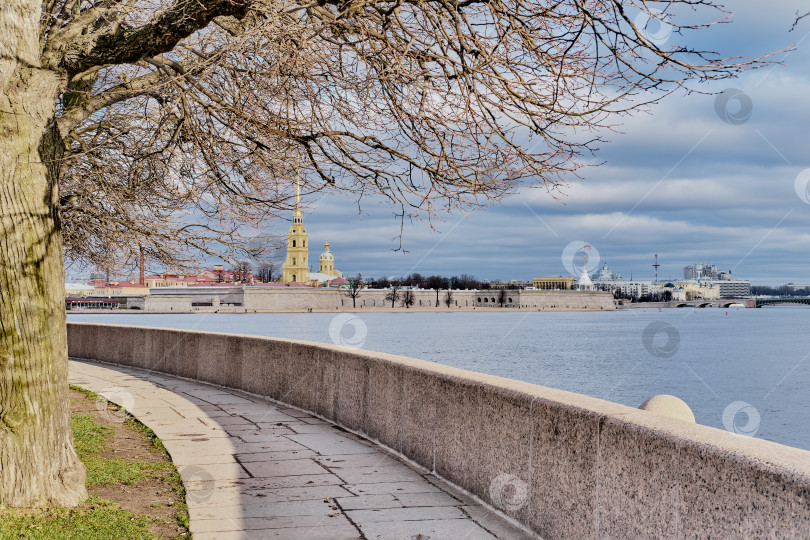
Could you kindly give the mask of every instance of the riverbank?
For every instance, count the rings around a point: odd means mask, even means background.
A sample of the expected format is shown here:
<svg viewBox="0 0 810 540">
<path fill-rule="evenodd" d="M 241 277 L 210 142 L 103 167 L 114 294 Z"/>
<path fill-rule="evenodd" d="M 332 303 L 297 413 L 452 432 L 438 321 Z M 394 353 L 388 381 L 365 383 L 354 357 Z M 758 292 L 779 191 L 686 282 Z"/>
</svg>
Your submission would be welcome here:
<svg viewBox="0 0 810 540">
<path fill-rule="evenodd" d="M 647 302 L 625 303 L 617 305 L 617 309 L 667 308 L 701 308 L 714 307 L 727 309 L 741 307 L 750 308 L 754 308 L 758 307 L 756 298 L 721 298 L 719 299 L 700 299 L 685 301 L 655 302 Z"/>
<path fill-rule="evenodd" d="M 222 307 L 215 309 L 195 309 L 187 311 L 174 310 L 162 311 L 146 311 L 134 309 L 83 309 L 69 310 L 67 315 L 96 314 L 116 314 L 135 315 L 170 314 L 174 315 L 183 314 L 277 314 L 294 313 L 298 314 L 307 313 L 427 313 L 491 313 L 496 312 L 503 313 L 526 312 L 571 312 L 614 311 L 605 309 L 587 308 L 519 308 L 513 307 L 493 308 L 485 307 L 459 308 L 413 307 L 409 308 L 399 307 L 392 308 L 388 307 L 349 307 L 342 309 L 313 308 L 309 309 L 282 309 L 254 310 L 238 307 Z"/>
<path fill-rule="evenodd" d="M 217 287 L 173 287 L 153 288 L 148 295 L 126 297 L 126 308 L 152 312 L 253 312 L 260 313 L 314 311 L 329 312 L 359 310 L 388 310 L 394 305 L 393 310 L 424 309 L 431 311 L 443 310 L 454 311 L 489 309 L 523 309 L 528 311 L 543 310 L 615 310 L 615 302 L 611 293 L 602 291 L 544 290 L 507 289 L 503 290 L 434 290 L 412 289 L 396 291 L 394 300 L 390 295 L 394 292 L 384 289 L 362 289 L 354 299 L 345 290 L 327 288 L 222 286 Z"/>
</svg>

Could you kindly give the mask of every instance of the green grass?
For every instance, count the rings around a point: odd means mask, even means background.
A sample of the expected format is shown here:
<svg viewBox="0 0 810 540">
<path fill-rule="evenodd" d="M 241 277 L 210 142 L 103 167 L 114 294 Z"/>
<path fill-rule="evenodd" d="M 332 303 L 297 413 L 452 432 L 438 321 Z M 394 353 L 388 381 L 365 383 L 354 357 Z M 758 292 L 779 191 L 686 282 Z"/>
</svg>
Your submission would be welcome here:
<svg viewBox="0 0 810 540">
<path fill-rule="evenodd" d="M 18 510 L 14 511 L 0 510 L 0 539 L 20 539 L 35 540 L 66 539 L 77 540 L 116 539 L 150 539 L 158 538 L 149 531 L 149 518 L 118 509 L 116 503 L 92 495 L 82 506 L 75 508 L 59 508 L 41 511 L 27 510 Z"/>
<path fill-rule="evenodd" d="M 175 492 L 177 495 L 180 503 L 176 505 L 177 511 L 177 520 L 178 524 L 186 529 L 190 529 L 190 521 L 186 499 L 186 493 L 180 474 L 175 468 L 170 477 L 175 486 Z"/>
<path fill-rule="evenodd" d="M 0 509 L 0 540 L 13 539 L 42 540 L 49 539 L 91 540 L 102 539 L 150 539 L 158 538 L 148 530 L 151 521 L 148 516 L 137 515 L 119 508 L 117 503 L 91 494 L 87 501 L 77 508 L 29 509 Z M 82 414 L 71 414 L 74 442 L 77 454 L 87 469 L 87 486 L 134 484 L 140 479 L 153 477 L 174 483 L 180 502 L 175 505 L 178 523 L 188 529 L 189 521 L 184 489 L 179 474 L 171 462 L 146 463 L 142 462 L 129 462 L 120 458 L 107 458 L 98 454 L 108 448 L 108 439 L 117 428 L 99 425 L 89 416 Z M 133 418 L 128 418 L 124 425 L 128 428 L 145 434 L 149 440 L 153 451 L 169 458 L 165 447 L 151 430 Z M 71 385 L 73 389 L 80 391 L 93 400 L 105 399 L 96 394 Z M 109 407 L 118 407 L 110 402 Z"/>
<path fill-rule="evenodd" d="M 87 415 L 73 413 L 71 417 L 74 440 L 74 446 L 80 459 L 96 454 L 105 448 L 107 445 L 106 441 L 107 435 L 113 433 L 113 428 L 100 425 L 96 423 Z"/>
<path fill-rule="evenodd" d="M 113 432 L 114 428 L 98 425 L 88 416 L 80 414 L 71 414 L 74 434 L 74 445 L 79 457 L 85 465 L 87 472 L 87 478 L 86 483 L 88 487 L 99 485 L 132 485 L 139 479 L 155 477 L 157 472 L 172 468 L 172 463 L 156 463 L 130 462 L 120 458 L 107 458 L 97 454 L 107 448 L 107 435 Z"/>
<path fill-rule="evenodd" d="M 163 455 L 168 455 L 168 452 L 162 442 L 151 429 L 138 421 L 134 418 L 127 419 L 127 424 L 134 430 L 143 433 L 149 440 L 152 446 L 152 450 Z"/>
</svg>

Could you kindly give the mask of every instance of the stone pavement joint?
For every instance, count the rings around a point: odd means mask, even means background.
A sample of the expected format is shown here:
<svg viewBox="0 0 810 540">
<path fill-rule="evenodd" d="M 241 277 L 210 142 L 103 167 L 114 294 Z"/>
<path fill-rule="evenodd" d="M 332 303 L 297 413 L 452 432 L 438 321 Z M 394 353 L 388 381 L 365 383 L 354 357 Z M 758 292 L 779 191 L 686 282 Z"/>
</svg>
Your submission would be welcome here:
<svg viewBox="0 0 810 540">
<path fill-rule="evenodd" d="M 196 540 L 262 538 L 335 539 L 452 539 L 533 538 L 526 532 L 424 470 L 417 470 L 365 439 L 307 413 L 245 393 L 129 367 L 85 361 L 70 360 L 69 382 L 98 394 L 125 408 L 159 436 L 178 469 L 186 489 L 191 531 Z"/>
</svg>

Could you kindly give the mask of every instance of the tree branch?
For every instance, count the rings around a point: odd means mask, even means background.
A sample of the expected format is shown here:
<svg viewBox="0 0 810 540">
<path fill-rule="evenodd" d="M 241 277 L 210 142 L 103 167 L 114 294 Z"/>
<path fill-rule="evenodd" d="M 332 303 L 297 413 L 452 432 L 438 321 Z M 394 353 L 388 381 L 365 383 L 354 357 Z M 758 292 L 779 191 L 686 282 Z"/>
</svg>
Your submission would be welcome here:
<svg viewBox="0 0 810 540">
<path fill-rule="evenodd" d="M 103 108 L 125 100 L 146 93 L 162 83 L 172 78 L 166 74 L 159 71 L 154 71 L 123 83 L 82 101 L 80 105 L 67 109 L 63 115 L 58 121 L 58 125 L 61 136 L 65 137 L 77 126 L 95 112 Z"/>
<path fill-rule="evenodd" d="M 67 27 L 49 43 L 44 58 L 51 67 L 73 74 L 82 72 L 93 67 L 113 64 L 134 63 L 145 57 L 158 55 L 172 50 L 178 42 L 205 27 L 216 17 L 232 16 L 238 19 L 243 18 L 247 10 L 247 1 L 227 0 L 177 0 L 172 6 L 155 14 L 147 24 L 132 29 L 119 26 L 108 32 L 97 33 L 92 30 L 92 19 L 82 19 L 82 25 L 92 31 L 82 34 L 74 35 L 76 29 Z"/>
</svg>

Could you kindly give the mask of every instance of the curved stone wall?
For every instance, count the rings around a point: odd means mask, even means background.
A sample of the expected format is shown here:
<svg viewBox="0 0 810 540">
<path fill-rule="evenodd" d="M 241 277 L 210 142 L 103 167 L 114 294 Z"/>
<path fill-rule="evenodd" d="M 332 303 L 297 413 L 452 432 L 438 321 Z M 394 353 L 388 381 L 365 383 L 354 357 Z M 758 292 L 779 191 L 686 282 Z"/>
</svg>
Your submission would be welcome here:
<svg viewBox="0 0 810 540">
<path fill-rule="evenodd" d="M 810 537 L 810 452 L 688 423 L 598 399 L 404 357 L 305 342 L 247 336 L 123 326 L 68 323 L 69 355 L 144 368 L 248 391 L 305 409 L 381 443 L 431 470 L 531 528 L 545 538 L 650 537 Z"/>
</svg>

